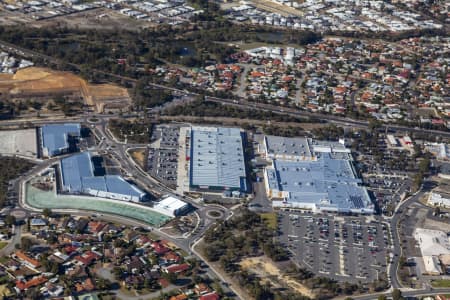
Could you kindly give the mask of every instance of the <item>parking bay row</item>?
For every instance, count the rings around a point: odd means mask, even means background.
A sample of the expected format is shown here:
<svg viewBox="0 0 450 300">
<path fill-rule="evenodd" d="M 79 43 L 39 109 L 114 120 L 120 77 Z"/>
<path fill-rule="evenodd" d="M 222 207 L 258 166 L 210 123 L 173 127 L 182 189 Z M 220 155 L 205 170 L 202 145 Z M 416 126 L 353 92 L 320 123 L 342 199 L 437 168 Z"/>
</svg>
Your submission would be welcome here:
<svg viewBox="0 0 450 300">
<path fill-rule="evenodd" d="M 351 220 L 343 218 L 326 217 L 297 214 L 290 212 L 281 212 L 280 217 L 280 229 L 282 233 L 279 240 L 290 249 L 292 259 L 319 275 L 329 277 L 337 280 L 353 282 L 372 282 L 386 269 L 386 249 L 388 245 L 387 228 L 380 224 L 373 223 L 367 224 L 363 219 Z"/>
</svg>

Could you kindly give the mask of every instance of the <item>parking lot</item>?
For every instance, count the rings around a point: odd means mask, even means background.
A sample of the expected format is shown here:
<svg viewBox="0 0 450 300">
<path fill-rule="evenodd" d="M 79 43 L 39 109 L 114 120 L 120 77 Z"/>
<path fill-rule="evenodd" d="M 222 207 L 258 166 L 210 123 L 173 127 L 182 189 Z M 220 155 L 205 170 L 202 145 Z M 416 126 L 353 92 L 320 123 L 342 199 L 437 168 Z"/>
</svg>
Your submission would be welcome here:
<svg viewBox="0 0 450 300">
<path fill-rule="evenodd" d="M 366 223 L 363 218 L 353 218 L 336 216 L 323 216 L 290 212 L 279 212 L 279 228 L 282 233 L 279 240 L 287 246 L 292 255 L 292 259 L 301 265 L 309 269 L 319 276 L 329 277 L 336 280 L 355 283 L 362 282 L 371 282 L 377 279 L 380 274 L 386 272 L 386 253 L 389 237 L 387 233 L 388 229 L 384 225 L 376 223 Z"/>
<path fill-rule="evenodd" d="M 37 134 L 36 129 L 27 129 L 23 130 L 10 130 L 0 131 L 0 154 L 17 154 L 29 157 L 35 158 L 37 155 Z"/>
<path fill-rule="evenodd" d="M 179 137 L 179 126 L 157 126 L 152 135 L 153 147 L 149 149 L 149 153 L 148 157 L 147 166 L 149 174 L 160 179 L 164 184 L 176 186 L 177 182 L 178 149 L 179 145 L 178 141 Z"/>
</svg>

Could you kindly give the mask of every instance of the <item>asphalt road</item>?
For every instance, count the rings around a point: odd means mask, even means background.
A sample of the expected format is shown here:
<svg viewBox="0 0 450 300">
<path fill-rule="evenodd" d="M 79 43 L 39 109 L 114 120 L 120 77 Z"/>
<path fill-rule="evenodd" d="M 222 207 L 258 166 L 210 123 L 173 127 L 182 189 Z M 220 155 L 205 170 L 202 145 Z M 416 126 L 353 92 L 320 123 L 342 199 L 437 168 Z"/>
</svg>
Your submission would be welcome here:
<svg viewBox="0 0 450 300">
<path fill-rule="evenodd" d="M 2 121 L 0 124 L 5 125 L 19 125 L 29 121 L 36 125 L 48 123 L 61 123 L 69 121 L 80 122 L 86 122 L 90 117 L 95 116 L 99 121 L 95 126 L 99 131 L 101 136 L 104 136 L 107 140 L 107 144 L 114 145 L 114 149 L 110 151 L 116 158 L 125 170 L 129 171 L 131 176 L 138 184 L 143 186 L 150 190 L 155 190 L 159 193 L 175 194 L 173 190 L 168 189 L 162 184 L 138 168 L 127 154 L 127 149 L 131 147 L 138 147 L 144 145 L 124 145 L 113 139 L 108 133 L 106 129 L 106 124 L 111 117 L 116 117 L 113 115 L 86 114 L 80 117 L 53 120 L 49 119 L 15 120 Z M 205 100 L 249 109 L 255 109 L 299 117 L 313 117 L 324 121 L 342 125 L 365 128 L 369 125 L 367 121 L 358 120 L 330 115 L 326 115 L 293 109 L 280 107 L 266 104 L 257 104 L 241 100 L 226 99 L 211 97 L 205 97 Z M 393 252 L 394 256 L 388 272 L 391 279 L 391 283 L 394 288 L 401 287 L 397 274 L 398 263 L 401 252 L 397 228 L 402 213 L 396 213 L 390 221 L 394 243 Z M 450 132 L 446 131 L 429 130 L 396 125 L 382 125 L 383 130 L 387 127 L 392 130 L 398 131 L 428 133 L 429 134 L 450 137 Z M 31 57 L 40 57 L 53 62 L 59 62 L 59 60 L 25 49 L 6 43 L 0 41 L 0 48 L 4 48 L 18 52 L 19 54 Z M 177 245 L 183 243 L 182 247 L 189 249 L 193 242 L 199 238 L 212 222 L 211 220 L 196 234 L 191 236 L 183 242 L 177 241 Z M 201 219 L 207 219 L 205 212 L 201 205 L 191 199 L 184 199 L 192 204 L 197 210 Z M 411 198 L 400 204 L 398 211 L 403 211 L 403 208 L 420 198 L 420 194 Z M 153 86 L 193 96 L 198 95 L 194 93 L 187 93 L 181 90 L 161 85 L 153 85 Z M 127 78 L 97 70 L 98 72 L 103 73 L 112 77 L 134 82 L 136 79 Z M 49 161 L 47 161 L 39 167 L 48 167 Z"/>
<path fill-rule="evenodd" d="M 115 157 L 120 166 L 129 173 L 135 182 L 142 186 L 147 190 L 151 191 L 156 189 L 160 192 L 171 195 L 176 195 L 173 191 L 163 185 L 140 169 L 132 160 L 127 151 L 129 145 L 118 142 L 111 136 L 106 128 L 108 118 L 100 118 L 95 127 L 94 133 L 98 135 L 99 140 L 103 140 L 105 145 L 112 146 L 108 152 Z M 216 221 L 207 217 L 207 212 L 211 207 L 202 205 L 187 197 L 182 199 L 191 203 L 200 219 L 201 226 L 192 234 L 184 238 L 175 238 L 153 227 L 153 231 L 163 238 L 170 241 L 186 252 L 199 258 L 199 255 L 192 251 L 192 247 L 195 241 L 199 240 L 204 233 Z M 55 212 L 68 213 L 74 215 L 91 217 L 95 213 L 99 219 L 126 225 L 148 227 L 148 224 L 124 217 L 120 216 L 90 211 L 74 210 L 54 210 Z M 38 165 L 19 179 L 19 188 L 18 192 L 19 204 L 24 210 L 35 213 L 39 211 L 30 207 L 24 203 L 24 192 L 23 187 L 25 183 L 37 174 L 62 158 L 65 155 L 50 159 Z M 3 249 L 5 254 L 13 249 L 17 241 L 20 241 L 20 228 L 17 227 L 13 240 L 10 244 Z M 208 276 L 212 278 L 222 278 L 220 274 L 209 268 L 207 271 Z M 236 295 L 232 288 L 224 285 L 222 287 L 225 293 L 231 295 Z M 230 211 L 224 210 L 223 218 L 230 217 Z M 87 117 L 81 120 L 81 122 L 87 122 Z M 144 146 L 142 145 L 130 145 L 133 146 Z"/>
<path fill-rule="evenodd" d="M 368 121 L 356 120 L 349 118 L 310 112 L 306 111 L 301 111 L 297 109 L 288 108 L 267 104 L 249 102 L 243 99 L 239 100 L 226 99 L 206 96 L 204 100 L 208 101 L 220 103 L 224 105 L 230 105 L 248 109 L 254 109 L 288 115 L 296 117 L 312 117 L 323 121 L 346 126 L 351 126 L 360 128 L 364 128 L 368 127 L 369 123 Z M 381 128 L 383 131 L 388 128 L 395 131 L 426 133 L 448 137 L 450 137 L 450 132 L 448 131 L 431 130 L 419 128 L 415 128 L 398 125 L 382 125 Z"/>
<path fill-rule="evenodd" d="M 106 129 L 107 122 L 111 116 L 96 116 L 99 121 L 95 123 L 95 127 L 94 131 L 100 140 L 104 137 L 104 145 L 108 145 L 112 147 L 108 152 L 113 155 L 120 164 L 124 170 L 130 173 L 131 177 L 140 185 L 151 191 L 154 190 L 164 194 L 176 195 L 176 193 L 154 179 L 137 167 L 127 153 L 128 147 L 141 147 L 146 145 L 137 144 L 135 145 L 125 145 L 115 140 Z M 422 194 L 418 194 L 400 204 L 395 214 L 390 221 L 394 243 L 392 264 L 390 264 L 388 273 L 390 277 L 392 287 L 397 288 L 402 287 L 397 276 L 397 268 L 401 252 L 399 240 L 399 235 L 396 229 L 400 219 L 403 208 L 419 199 Z M 209 220 L 206 215 L 206 210 L 203 206 L 191 199 L 183 199 L 189 202 L 197 209 L 200 219 L 205 220 L 204 224 L 200 230 L 186 239 L 172 241 L 181 248 L 190 252 L 191 247 L 194 242 L 199 239 L 213 222 L 213 220 Z M 33 172 L 34 174 L 45 168 L 62 157 L 48 160 L 38 166 Z M 45 123 L 56 123 L 67 122 L 67 120 L 58 120 L 56 121 L 42 120 L 33 123 L 37 125 Z M 81 122 L 87 122 L 91 115 L 86 115 L 75 120 Z M 15 120 L 7 122 L 10 125 L 20 124 L 24 122 Z M 126 223 L 126 219 L 118 217 L 117 222 Z M 359 124 L 364 125 L 364 122 L 356 121 Z M 12 242 L 12 247 L 15 245 Z"/>
<path fill-rule="evenodd" d="M 442 289 L 436 290 L 438 289 L 420 290 L 415 290 L 411 291 L 405 290 L 402 291 L 402 296 L 405 297 L 419 297 L 435 295 L 442 294 L 446 294 L 450 293 L 450 288 L 445 288 L 447 289 Z M 371 294 L 356 296 L 351 296 L 352 299 L 359 300 L 375 300 L 377 299 L 379 295 L 385 295 L 389 297 L 391 294 L 391 292 L 387 292 L 383 293 L 379 293 Z M 338 299 L 343 299 L 347 298 L 343 296 Z"/>
<path fill-rule="evenodd" d="M 396 209 L 396 211 L 390 220 L 390 224 L 393 243 L 393 255 L 391 264 L 389 266 L 388 274 L 390 278 L 392 287 L 395 288 L 401 288 L 403 287 L 398 277 L 399 260 L 402 255 L 402 249 L 400 244 L 399 229 L 399 222 L 405 212 L 405 208 L 417 201 L 423 196 L 424 192 L 420 192 L 415 195 L 399 204 Z"/>
<path fill-rule="evenodd" d="M 14 226 L 13 235 L 11 239 L 7 245 L 2 249 L 0 251 L 0 256 L 5 256 L 10 254 L 15 251 L 15 246 L 16 244 L 20 244 L 21 238 L 22 229 L 21 226 Z"/>
<path fill-rule="evenodd" d="M 242 98 L 239 100 L 218 98 L 206 96 L 204 100 L 218 102 L 227 105 L 232 105 L 247 108 L 255 109 L 300 117 L 313 117 L 325 121 L 348 126 L 363 127 L 368 127 L 368 121 L 354 120 L 350 118 L 342 117 L 331 115 L 327 115 L 305 111 L 301 111 L 297 109 L 285 108 L 268 104 L 254 103 L 249 102 Z M 32 50 L 26 49 L 0 40 L 0 49 L 5 49 L 10 52 L 14 52 L 21 56 L 25 56 L 32 59 L 38 57 L 46 61 L 59 64 L 64 63 L 60 60 Z M 450 137 L 450 132 L 446 131 L 431 130 L 395 125 L 382 125 L 383 131 L 387 126 L 390 130 L 413 132 L 418 132 L 422 133 L 427 132 L 431 134 L 439 134 L 446 137 Z M 94 69 L 91 71 L 113 78 L 128 82 L 135 83 L 136 79 L 107 72 L 100 70 Z M 163 85 L 155 84 L 151 83 L 150 86 L 162 89 L 164 89 L 194 97 L 199 95 L 199 94 Z M 66 63 L 76 69 L 80 70 L 82 66 L 72 63 Z"/>
</svg>

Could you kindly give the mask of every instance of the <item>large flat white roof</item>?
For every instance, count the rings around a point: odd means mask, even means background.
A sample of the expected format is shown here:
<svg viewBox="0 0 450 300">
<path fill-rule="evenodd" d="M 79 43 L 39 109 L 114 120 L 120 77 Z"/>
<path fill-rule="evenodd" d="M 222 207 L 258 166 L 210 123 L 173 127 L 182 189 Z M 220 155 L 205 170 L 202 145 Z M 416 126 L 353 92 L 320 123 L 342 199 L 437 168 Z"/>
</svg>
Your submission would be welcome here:
<svg viewBox="0 0 450 300">
<path fill-rule="evenodd" d="M 190 177 L 190 185 L 198 187 L 213 188 L 238 189 L 244 192 L 245 188 L 245 178 L 246 176 L 242 134 L 240 128 L 208 127 L 192 127 L 191 132 L 191 153 L 190 158 L 191 162 Z"/>
<path fill-rule="evenodd" d="M 440 266 L 439 259 L 435 256 L 423 256 L 423 259 L 426 273 L 430 274 L 431 275 L 443 273 Z"/>
<path fill-rule="evenodd" d="M 281 157 L 288 158 L 292 160 L 307 159 L 311 159 L 319 156 L 323 153 L 330 153 L 337 157 L 341 157 L 346 158 L 351 152 L 351 150 L 345 147 L 343 143 L 335 141 L 322 141 L 304 137 L 291 137 L 271 136 L 269 135 L 264 137 L 265 150 L 268 156 L 277 158 Z"/>
<path fill-rule="evenodd" d="M 283 137 L 277 136 L 265 136 L 266 151 L 270 155 L 285 155 L 300 156 L 311 157 L 311 151 L 309 146 L 308 139 L 304 137 L 292 138 Z"/>
<path fill-rule="evenodd" d="M 421 228 L 416 228 L 415 233 L 414 231 L 414 236 L 418 243 L 422 253 L 422 256 L 436 256 L 444 254 L 450 254 L 450 242 L 449 238 L 445 232 L 438 230 L 425 229 Z"/>
<path fill-rule="evenodd" d="M 155 208 L 160 208 L 171 211 L 173 211 L 183 208 L 188 204 L 178 199 L 170 196 L 158 202 L 155 206 Z"/>
</svg>

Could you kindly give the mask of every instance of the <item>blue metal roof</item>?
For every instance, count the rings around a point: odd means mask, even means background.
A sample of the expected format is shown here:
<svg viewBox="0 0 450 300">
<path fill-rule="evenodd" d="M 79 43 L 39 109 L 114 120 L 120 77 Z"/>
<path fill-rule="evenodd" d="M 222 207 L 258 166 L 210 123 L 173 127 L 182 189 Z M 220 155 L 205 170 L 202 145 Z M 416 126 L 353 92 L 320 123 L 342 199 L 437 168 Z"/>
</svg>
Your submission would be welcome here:
<svg viewBox="0 0 450 300">
<path fill-rule="evenodd" d="M 73 193 L 86 193 L 89 191 L 100 191 L 112 193 L 119 195 L 124 195 L 142 198 L 145 194 L 145 193 L 133 185 L 124 180 L 121 176 L 116 175 L 94 176 L 90 152 L 82 152 L 68 157 L 61 160 L 61 168 L 63 180 L 63 190 Z"/>
<path fill-rule="evenodd" d="M 359 185 L 362 181 L 356 175 L 350 161 L 343 159 L 333 159 L 330 154 L 326 153 L 316 161 L 273 161 L 273 168 L 267 168 L 266 173 L 268 180 L 268 184 L 270 189 L 289 192 L 289 196 L 286 200 L 292 203 L 308 203 L 323 207 L 333 208 L 344 211 L 348 210 L 365 208 L 371 206 L 371 202 L 369 197 L 365 188 Z"/>
<path fill-rule="evenodd" d="M 43 147 L 47 149 L 50 156 L 58 154 L 63 150 L 69 148 L 68 139 L 68 135 L 80 136 L 80 132 L 81 128 L 80 124 L 74 123 L 68 123 L 66 124 L 51 124 L 45 125 L 41 127 L 42 135 L 42 139 Z"/>
<path fill-rule="evenodd" d="M 47 224 L 45 220 L 38 218 L 33 218 L 32 220 L 31 218 L 30 225 L 33 226 L 45 226 Z"/>
<path fill-rule="evenodd" d="M 99 176 L 97 177 L 86 177 L 82 178 L 82 185 L 84 190 L 88 189 L 100 191 L 106 191 L 107 189 L 104 177 L 103 176 Z"/>
<path fill-rule="evenodd" d="M 107 191 L 113 193 L 125 195 L 129 195 L 137 197 L 141 197 L 143 194 L 143 192 L 135 186 L 131 184 L 124 180 L 121 176 L 113 175 L 106 175 L 104 177 Z"/>
<path fill-rule="evenodd" d="M 82 179 L 88 177 L 93 177 L 93 172 L 90 153 L 88 152 L 84 152 L 82 153 L 76 154 L 61 160 L 61 168 L 63 180 L 64 189 L 71 192 L 77 193 L 81 193 L 83 189 Z"/>
</svg>

